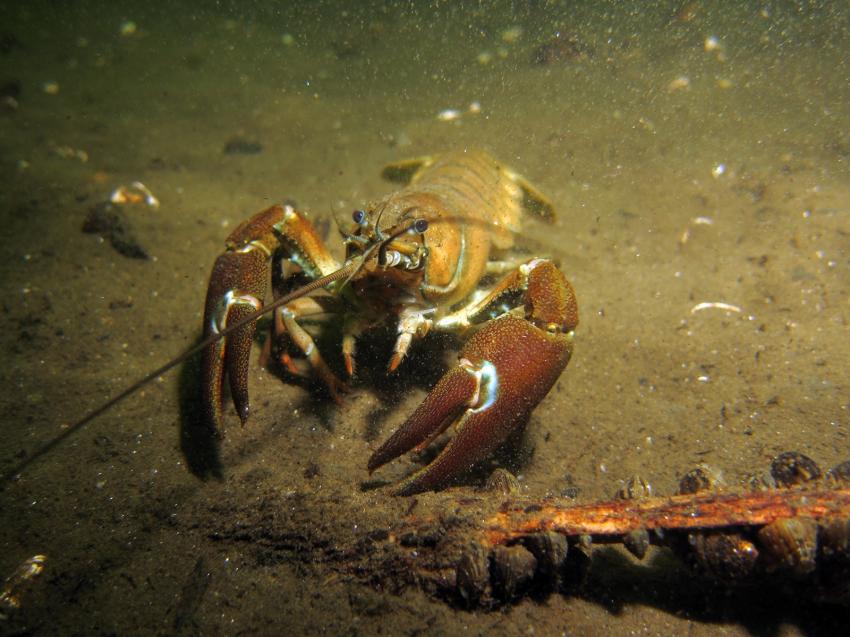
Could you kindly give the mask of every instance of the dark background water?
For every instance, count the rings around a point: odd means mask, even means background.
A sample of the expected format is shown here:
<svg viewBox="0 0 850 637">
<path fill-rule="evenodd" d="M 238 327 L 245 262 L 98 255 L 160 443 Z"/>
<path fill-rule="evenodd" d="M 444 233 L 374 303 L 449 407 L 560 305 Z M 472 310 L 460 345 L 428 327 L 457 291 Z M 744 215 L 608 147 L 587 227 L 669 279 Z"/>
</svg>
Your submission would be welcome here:
<svg viewBox="0 0 850 637">
<path fill-rule="evenodd" d="M 535 412 L 512 464 L 528 494 L 544 496 L 577 487 L 582 501 L 609 497 L 628 476 L 640 472 L 661 493 L 673 493 L 679 476 L 701 461 L 717 466 L 734 485 L 787 449 L 803 451 L 826 467 L 848 458 L 847 380 L 850 247 L 848 5 L 840 3 L 417 3 L 313 3 L 296 7 L 256 3 L 210 3 L 206 7 L 36 2 L 4 7 L 0 56 L 0 190 L 3 320 L 2 468 L 5 473 L 83 414 L 196 341 L 209 269 L 230 228 L 270 203 L 292 198 L 324 227 L 333 227 L 333 211 L 347 211 L 388 190 L 379 171 L 389 161 L 471 146 L 484 148 L 528 177 L 556 203 L 557 225 L 527 224 L 524 239 L 538 253 L 556 258 L 577 290 L 582 311 L 574 359 L 558 385 Z M 383 353 L 341 409 L 256 367 L 252 373 L 253 416 L 247 428 L 232 425 L 219 453 L 220 478 L 203 479 L 181 427 L 191 416 L 192 368 L 161 378 L 28 467 L 17 482 L 3 485 L 0 574 L 10 573 L 30 555 L 47 554 L 47 569 L 0 632 L 75 634 L 170 633 L 199 555 L 212 576 L 180 630 L 199 634 L 278 633 L 285 621 L 295 633 L 500 632 L 506 634 L 666 634 L 829 633 L 843 611 L 767 602 L 752 614 L 721 595 L 703 601 L 679 598 L 663 585 L 609 605 L 592 598 L 554 596 L 545 603 L 524 601 L 505 613 L 463 613 L 413 590 L 386 596 L 322 570 L 287 563 L 257 564 L 249 549 L 215 544 L 207 531 L 228 513 L 208 511 L 219 500 L 250 499 L 258 485 L 285 494 L 350 496 L 365 479 L 370 445 L 383 438 L 414 408 L 443 365 L 438 348 L 424 349 L 399 378 L 383 380 Z M 117 187 L 138 180 L 150 187 L 161 207 L 127 206 L 126 223 L 150 260 L 130 259 L 81 227 L 90 211 Z M 405 460 L 383 471 L 389 481 L 403 476 L 415 463 Z M 726 303 L 738 309 L 692 310 L 702 302 Z"/>
</svg>

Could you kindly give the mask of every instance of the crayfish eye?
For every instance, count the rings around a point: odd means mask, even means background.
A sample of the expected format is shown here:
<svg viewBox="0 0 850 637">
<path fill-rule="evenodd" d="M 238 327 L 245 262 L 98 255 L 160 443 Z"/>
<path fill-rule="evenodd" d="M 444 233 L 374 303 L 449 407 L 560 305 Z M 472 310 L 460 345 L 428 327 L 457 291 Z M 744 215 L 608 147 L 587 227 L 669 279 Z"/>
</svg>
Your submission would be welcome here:
<svg viewBox="0 0 850 637">
<path fill-rule="evenodd" d="M 424 218 L 420 218 L 415 220 L 413 224 L 413 229 L 417 234 L 422 234 L 428 229 L 429 225 L 428 221 Z"/>
<path fill-rule="evenodd" d="M 367 217 L 366 211 L 357 209 L 352 214 L 352 218 L 354 222 L 358 225 L 365 225 Z"/>
</svg>

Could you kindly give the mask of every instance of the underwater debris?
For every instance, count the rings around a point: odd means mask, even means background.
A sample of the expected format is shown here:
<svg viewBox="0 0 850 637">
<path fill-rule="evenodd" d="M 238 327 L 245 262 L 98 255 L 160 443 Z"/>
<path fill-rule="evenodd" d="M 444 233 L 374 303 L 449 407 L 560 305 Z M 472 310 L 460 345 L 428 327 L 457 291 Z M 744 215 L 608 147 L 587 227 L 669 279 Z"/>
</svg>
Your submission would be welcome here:
<svg viewBox="0 0 850 637">
<path fill-rule="evenodd" d="M 8 619 L 12 614 L 21 608 L 22 599 L 32 586 L 34 581 L 44 570 L 47 557 L 40 553 L 29 558 L 19 565 L 5 580 L 3 588 L 0 592 L 0 621 Z"/>
<path fill-rule="evenodd" d="M 191 572 L 187 577 L 174 613 L 173 627 L 175 631 L 180 631 L 185 627 L 192 623 L 212 580 L 212 574 L 204 558 L 199 556 Z"/>
<path fill-rule="evenodd" d="M 718 309 L 729 312 L 742 313 L 742 308 L 736 305 L 724 302 L 699 302 L 691 308 L 690 313 L 692 314 L 709 309 Z"/>
<path fill-rule="evenodd" d="M 594 56 L 593 49 L 580 39 L 578 35 L 563 33 L 559 31 L 547 42 L 537 47 L 532 54 L 531 61 L 533 65 L 542 66 L 548 66 L 558 64 L 568 64 L 585 62 Z"/>
<path fill-rule="evenodd" d="M 158 209 L 160 205 L 159 201 L 154 195 L 149 188 L 139 181 L 133 181 L 130 187 L 120 186 L 113 191 L 110 196 L 109 201 L 114 204 L 143 203 L 154 209 Z"/>
<path fill-rule="evenodd" d="M 462 116 L 461 110 L 450 108 L 441 111 L 437 114 L 437 118 L 439 121 L 443 121 L 447 122 L 457 120 Z"/>
<path fill-rule="evenodd" d="M 87 163 L 89 158 L 88 153 L 84 150 L 71 147 L 66 145 L 58 146 L 53 149 L 55 155 L 64 159 L 76 159 L 83 163 Z"/>
<path fill-rule="evenodd" d="M 796 452 L 778 455 L 771 466 L 770 475 L 794 474 L 794 482 L 758 490 L 726 488 L 713 471 L 701 466 L 684 477 L 677 496 L 650 496 L 640 480 L 629 490 L 635 497 L 585 503 L 558 498 L 458 489 L 416 496 L 413 504 L 400 497 L 380 500 L 380 494 L 365 494 L 351 500 L 350 514 L 306 532 L 308 521 L 329 507 L 338 508 L 340 501 L 267 491 L 248 502 L 219 503 L 207 511 L 210 540 L 251 546 L 259 563 L 269 561 L 320 562 L 341 575 L 384 590 L 397 592 L 416 585 L 428 594 L 463 608 L 497 608 L 532 595 L 537 598 L 554 593 L 575 594 L 595 568 L 596 547 L 624 546 L 637 560 L 654 559 L 662 550 L 693 571 L 694 576 L 720 595 L 743 588 L 776 590 L 777 594 L 804 597 L 812 603 L 850 604 L 850 485 L 845 462 L 824 475 L 810 459 Z M 638 575 L 657 578 L 652 565 Z M 269 515 L 269 511 L 285 511 L 286 515 Z"/>
<path fill-rule="evenodd" d="M 260 142 L 239 137 L 234 137 L 227 141 L 223 150 L 224 155 L 247 155 L 260 154 L 263 150 L 263 146 Z"/>
<path fill-rule="evenodd" d="M 148 252 L 138 241 L 129 225 L 129 221 L 120 209 L 109 201 L 104 201 L 91 207 L 82 227 L 82 232 L 100 235 L 102 239 L 107 240 L 116 251 L 129 258 L 142 259 L 146 260 L 150 258 Z"/>
<path fill-rule="evenodd" d="M 672 80 L 667 84 L 666 89 L 670 93 L 679 91 L 688 90 L 691 86 L 691 82 L 688 76 L 680 75 Z"/>
</svg>

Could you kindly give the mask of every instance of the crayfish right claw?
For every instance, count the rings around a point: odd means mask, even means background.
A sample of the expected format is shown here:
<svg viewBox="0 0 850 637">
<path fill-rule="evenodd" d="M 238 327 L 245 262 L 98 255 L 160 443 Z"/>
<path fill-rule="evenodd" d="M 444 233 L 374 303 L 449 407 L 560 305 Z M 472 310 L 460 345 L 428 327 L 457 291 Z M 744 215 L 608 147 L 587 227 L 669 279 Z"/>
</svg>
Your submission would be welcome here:
<svg viewBox="0 0 850 637">
<path fill-rule="evenodd" d="M 309 221 L 289 205 L 274 205 L 240 224 L 227 238 L 227 251 L 218 257 L 212 271 L 207 293 L 204 320 L 204 338 L 211 338 L 221 333 L 228 327 L 263 308 L 263 299 L 271 281 L 272 257 L 285 244 L 298 245 L 298 264 L 310 264 L 312 276 L 316 278 L 343 271 L 324 246 L 316 230 Z M 256 328 L 256 322 L 251 322 L 211 344 L 204 352 L 202 359 L 202 388 L 201 399 L 205 424 L 223 434 L 223 385 L 225 376 L 229 377 L 232 399 L 243 425 L 249 417 L 248 377 L 250 352 Z M 299 346 L 312 361 L 322 361 L 309 336 L 294 322 L 286 328 L 300 334 Z M 341 384 L 324 378 L 335 398 L 343 391 Z"/>
<path fill-rule="evenodd" d="M 213 269 L 207 295 L 204 323 L 204 338 L 220 333 L 227 326 L 262 308 L 263 304 L 262 298 L 269 274 L 268 258 L 262 250 L 228 251 L 218 257 Z M 248 373 L 250 352 L 256 327 L 256 323 L 251 323 L 213 344 L 204 352 L 202 360 L 202 402 L 205 422 L 219 433 L 223 432 L 223 390 L 224 376 L 228 375 L 232 398 L 241 422 L 245 423 L 249 415 Z"/>
</svg>

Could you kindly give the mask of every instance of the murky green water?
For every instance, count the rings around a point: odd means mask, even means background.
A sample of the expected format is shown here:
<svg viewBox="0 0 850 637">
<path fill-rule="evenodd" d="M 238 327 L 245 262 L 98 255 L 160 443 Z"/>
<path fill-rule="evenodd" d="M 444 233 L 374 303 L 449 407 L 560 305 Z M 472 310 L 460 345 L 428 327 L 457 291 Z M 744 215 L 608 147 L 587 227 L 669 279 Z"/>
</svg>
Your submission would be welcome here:
<svg viewBox="0 0 850 637">
<path fill-rule="evenodd" d="M 209 269 L 235 224 L 272 203 L 292 198 L 322 226 L 392 188 L 379 178 L 386 162 L 453 149 L 481 147 L 522 173 L 552 199 L 560 216 L 554 227 L 529 220 L 522 240 L 534 253 L 554 257 L 577 289 L 581 313 L 574 358 L 555 389 L 534 412 L 520 448 L 508 456 L 527 493 L 541 497 L 578 486 L 580 500 L 609 498 L 630 475 L 640 473 L 661 493 L 674 493 L 679 475 L 703 461 L 721 469 L 731 485 L 764 468 L 781 450 L 801 450 L 826 468 L 848 458 L 847 376 L 850 269 L 850 44 L 847 3 L 494 3 L 321 3 L 299 8 L 241 3 L 165 9 L 109 2 L 66 6 L 37 1 L 6 9 L 0 32 L 0 178 L 3 322 L 2 471 L 11 469 L 85 413 L 196 341 Z M 844 609 L 765 601 L 753 608 L 721 593 L 696 600 L 660 577 L 605 591 L 605 575 L 592 594 L 523 601 L 504 612 L 461 612 L 410 587 L 401 595 L 381 592 L 293 556 L 269 564 L 247 545 L 217 543 L 209 529 L 235 515 L 215 503 L 245 501 L 264 489 L 299 497 L 365 498 L 363 506 L 393 508 L 376 492 L 361 493 L 369 451 L 411 413 L 441 369 L 439 350 L 425 347 L 396 378 L 384 380 L 385 351 L 359 362 L 365 369 L 343 409 L 256 366 L 251 373 L 252 419 L 242 430 L 234 417 L 219 453 L 220 478 L 202 479 L 196 444 L 179 433 L 191 416 L 192 368 L 162 377 L 27 467 L 17 482 L 3 484 L 0 576 L 35 554 L 47 555 L 46 568 L 0 631 L 15 634 L 261 633 L 396 634 L 669 634 L 828 633 L 843 621 Z M 151 255 L 149 260 L 128 258 L 82 227 L 92 208 L 134 180 L 143 182 L 161 204 L 122 207 L 131 241 Z M 375 475 L 396 481 L 416 465 L 405 459 Z"/>
</svg>

